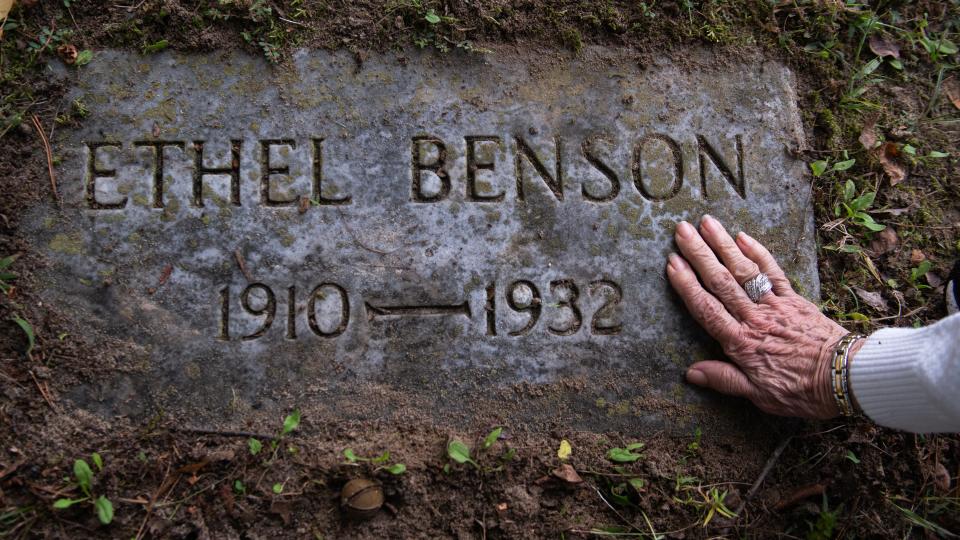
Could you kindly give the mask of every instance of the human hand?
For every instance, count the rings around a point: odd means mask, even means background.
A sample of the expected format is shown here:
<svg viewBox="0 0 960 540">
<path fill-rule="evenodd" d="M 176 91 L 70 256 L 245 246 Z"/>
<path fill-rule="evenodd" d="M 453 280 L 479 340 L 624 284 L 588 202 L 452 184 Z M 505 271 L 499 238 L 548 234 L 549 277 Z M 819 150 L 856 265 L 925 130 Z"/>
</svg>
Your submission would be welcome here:
<svg viewBox="0 0 960 540">
<path fill-rule="evenodd" d="M 669 281 L 698 323 L 721 344 L 725 353 L 734 363 L 715 360 L 695 362 L 687 371 L 687 380 L 694 384 L 714 389 L 722 393 L 748 398 L 763 411 L 777 415 L 813 418 L 830 418 L 840 414 L 832 394 L 830 375 L 833 347 L 848 332 L 821 313 L 816 306 L 794 292 L 783 271 L 766 248 L 742 231 L 734 241 L 717 220 L 705 214 L 701 221 L 699 232 L 687 222 L 677 224 L 675 239 L 682 255 L 670 254 L 667 269 Z M 761 273 L 767 274 L 773 288 L 755 303 L 749 298 L 741 284 Z M 698 274 L 707 289 L 698 280 Z"/>
</svg>

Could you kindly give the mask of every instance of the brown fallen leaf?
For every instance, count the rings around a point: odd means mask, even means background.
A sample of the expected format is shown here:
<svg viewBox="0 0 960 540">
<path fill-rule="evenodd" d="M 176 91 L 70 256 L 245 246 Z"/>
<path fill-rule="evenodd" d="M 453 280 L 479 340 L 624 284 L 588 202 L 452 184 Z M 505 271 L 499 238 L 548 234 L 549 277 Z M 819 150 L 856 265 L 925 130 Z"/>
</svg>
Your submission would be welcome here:
<svg viewBox="0 0 960 540">
<path fill-rule="evenodd" d="M 78 55 L 78 50 L 74 45 L 70 44 L 66 44 L 60 46 L 56 49 L 58 54 L 61 58 L 66 64 L 71 65 L 75 63 L 77 59 Z"/>
<path fill-rule="evenodd" d="M 889 142 L 884 142 L 877 150 L 878 158 L 890 181 L 890 186 L 895 186 L 907 178 L 907 171 L 905 166 L 899 162 L 900 149 L 897 144 Z"/>
<path fill-rule="evenodd" d="M 826 489 L 826 485 L 818 483 L 800 487 L 784 497 L 773 506 L 776 511 L 781 511 L 793 507 L 808 498 L 817 495 L 822 495 Z"/>
<path fill-rule="evenodd" d="M 910 257 L 910 261 L 913 265 L 917 265 L 926 259 L 926 255 L 922 251 L 918 249 L 912 249 Z"/>
<path fill-rule="evenodd" d="M 288 501 L 281 501 L 275 500 L 271 502 L 270 509 L 270 513 L 278 515 L 281 519 L 285 526 L 290 523 L 292 511 L 293 510 L 292 503 Z"/>
<path fill-rule="evenodd" d="M 153 137 L 153 138 L 157 138 L 161 135 L 162 131 L 160 125 L 154 122 L 151 133 Z"/>
<path fill-rule="evenodd" d="M 574 468 L 569 463 L 564 463 L 552 471 L 552 475 L 559 479 L 571 484 L 578 484 L 583 482 L 583 480 Z"/>
<path fill-rule="evenodd" d="M 14 0 L 0 0 L 0 39 L 3 35 L 3 28 L 5 25 L 8 15 L 12 8 L 14 4 Z"/>
<path fill-rule="evenodd" d="M 898 236 L 895 229 L 891 226 L 887 226 L 887 227 L 875 235 L 875 237 L 870 245 L 870 250 L 877 256 L 886 254 L 896 249 L 899 242 Z"/>
<path fill-rule="evenodd" d="M 235 498 L 232 492 L 231 486 L 226 483 L 221 485 L 219 492 L 220 497 L 222 502 L 228 513 L 232 515 L 235 503 Z"/>
<path fill-rule="evenodd" d="M 311 202 L 310 198 L 302 194 L 299 199 L 298 210 L 299 214 L 303 214 L 307 212 L 310 208 Z"/>
<path fill-rule="evenodd" d="M 945 94 L 954 106 L 955 108 L 960 109 L 960 81 L 952 77 L 951 77 L 943 82 L 942 87 Z"/>
<path fill-rule="evenodd" d="M 865 290 L 858 287 L 853 288 L 857 295 L 864 303 L 878 311 L 883 312 L 889 311 L 889 304 L 880 293 Z"/>
<path fill-rule="evenodd" d="M 877 146 L 878 140 L 875 130 L 878 117 L 877 115 L 873 115 L 866 119 L 860 135 L 858 139 L 864 148 L 868 150 L 871 150 Z"/>
<path fill-rule="evenodd" d="M 173 270 L 173 266 L 169 264 L 163 268 L 158 283 L 159 287 L 163 285 L 167 282 L 171 275 Z"/>
<path fill-rule="evenodd" d="M 944 495 L 950 491 L 951 483 L 951 477 L 945 466 L 941 463 L 937 462 L 934 467 L 933 479 L 937 492 Z"/>
<path fill-rule="evenodd" d="M 204 460 L 199 462 L 188 464 L 181 467 L 176 470 L 177 473 L 186 474 L 194 474 L 200 470 L 204 467 L 209 464 L 209 460 Z"/>
<path fill-rule="evenodd" d="M 900 52 L 899 45 L 894 41 L 879 37 L 880 36 L 871 36 L 869 40 L 869 48 L 875 54 L 880 57 L 887 57 L 900 58 Z"/>
</svg>

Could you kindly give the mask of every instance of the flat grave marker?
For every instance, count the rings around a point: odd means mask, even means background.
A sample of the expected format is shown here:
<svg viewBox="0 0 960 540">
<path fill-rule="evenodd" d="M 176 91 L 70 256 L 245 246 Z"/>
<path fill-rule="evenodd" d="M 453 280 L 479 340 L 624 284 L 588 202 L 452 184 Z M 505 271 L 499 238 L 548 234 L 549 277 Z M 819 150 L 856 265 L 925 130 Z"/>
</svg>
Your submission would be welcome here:
<svg viewBox="0 0 960 540">
<path fill-rule="evenodd" d="M 193 423 L 238 423 L 252 412 L 309 403 L 335 418 L 388 418 L 416 408 L 446 422 L 468 421 L 477 410 L 498 410 L 506 422 L 561 420 L 586 429 L 655 429 L 683 424 L 713 409 L 715 397 L 683 386 L 684 366 L 718 352 L 670 291 L 663 272 L 675 222 L 711 212 L 733 230 L 746 230 L 767 244 L 809 296 L 818 296 L 810 190 L 803 163 L 790 154 L 803 140 L 790 71 L 776 63 L 710 65 L 706 56 L 641 68 L 626 52 L 588 48 L 578 59 L 506 52 L 468 56 L 410 52 L 371 56 L 360 66 L 348 53 L 298 52 L 286 66 L 271 68 L 261 59 L 235 53 L 197 55 L 102 52 L 83 70 L 72 73 L 67 104 L 79 100 L 91 111 L 78 128 L 56 130 L 54 144 L 62 207 L 51 201 L 28 210 L 24 233 L 49 256 L 44 298 L 63 307 L 88 338 L 110 348 L 118 368 L 115 377 L 81 384 L 70 397 L 78 405 L 99 413 L 144 416 L 159 409 Z"/>
</svg>

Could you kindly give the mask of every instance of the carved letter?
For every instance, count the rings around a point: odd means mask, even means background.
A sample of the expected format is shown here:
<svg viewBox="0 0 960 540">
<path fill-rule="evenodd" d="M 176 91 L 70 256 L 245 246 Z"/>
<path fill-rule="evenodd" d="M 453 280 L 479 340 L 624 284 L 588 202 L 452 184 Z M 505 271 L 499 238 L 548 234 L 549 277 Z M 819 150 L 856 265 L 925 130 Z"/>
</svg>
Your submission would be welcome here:
<svg viewBox="0 0 960 540">
<path fill-rule="evenodd" d="M 476 150 L 476 144 L 482 142 L 489 142 L 496 143 L 498 151 L 501 146 L 501 138 L 494 136 L 465 136 L 466 150 L 466 158 L 467 200 L 479 202 L 495 202 L 502 201 L 505 196 L 504 191 L 497 194 L 482 194 L 478 192 L 476 183 L 478 170 L 488 170 L 493 171 L 495 168 L 495 158 L 487 162 L 481 162 L 477 161 Z"/>
<path fill-rule="evenodd" d="M 313 146 L 313 200 L 320 205 L 346 205 L 351 203 L 351 195 L 346 195 L 340 198 L 325 198 L 322 193 L 323 170 L 323 161 L 322 148 L 323 138 L 312 138 Z"/>
<path fill-rule="evenodd" d="M 620 191 L 620 182 L 615 172 L 607 165 L 601 161 L 593 152 L 594 143 L 598 140 L 602 140 L 602 137 L 591 137 L 584 140 L 581 147 L 584 156 L 589 163 L 606 177 L 610 183 L 610 188 L 606 194 L 594 196 L 587 189 L 586 184 L 581 184 L 581 193 L 586 200 L 597 202 L 607 202 L 616 198 Z"/>
<path fill-rule="evenodd" d="M 289 165 L 278 167 L 271 166 L 270 161 L 270 149 L 274 146 L 286 145 L 293 149 L 297 148 L 294 140 L 290 139 L 261 140 L 261 161 L 262 167 L 261 192 L 261 204 L 272 207 L 292 206 L 298 203 L 299 197 L 295 195 L 292 199 L 280 200 L 274 200 L 271 195 L 270 184 L 270 178 L 272 174 L 282 174 L 289 175 Z"/>
<path fill-rule="evenodd" d="M 193 173 L 193 207 L 203 207 L 203 176 L 209 174 L 229 174 L 231 178 L 231 203 L 236 206 L 240 206 L 240 155 L 242 140 L 231 140 L 231 165 L 223 168 L 209 168 L 204 166 L 203 151 L 205 141 L 194 141 L 195 157 L 195 165 Z"/>
<path fill-rule="evenodd" d="M 663 134 L 654 134 L 643 137 L 634 148 L 633 175 L 635 184 L 640 193 L 648 200 L 662 201 L 667 200 L 677 195 L 682 187 L 684 171 L 682 151 L 678 143 L 668 136 Z M 643 180 L 643 158 L 642 154 L 644 146 L 650 141 L 661 141 L 670 149 L 674 162 L 674 181 L 669 191 L 664 194 L 652 194 Z"/>
<path fill-rule="evenodd" d="M 521 201 L 525 200 L 523 185 L 523 169 L 522 165 L 524 156 L 532 165 L 558 200 L 562 201 L 564 197 L 563 190 L 562 165 L 562 141 L 560 137 L 555 137 L 555 149 L 556 175 L 551 175 L 535 153 L 521 137 L 515 137 L 517 145 L 517 150 L 515 158 L 516 166 L 517 199 Z"/>
<path fill-rule="evenodd" d="M 706 162 L 705 157 L 709 157 L 710 159 L 721 174 L 745 201 L 746 195 L 743 162 L 743 155 L 742 136 L 738 134 L 735 138 L 737 161 L 737 177 L 735 178 L 730 168 L 722 159 L 718 151 L 701 135 L 697 135 L 699 162 L 702 192 L 705 199 L 709 199 L 707 190 L 706 171 Z"/>
<path fill-rule="evenodd" d="M 150 147 L 154 149 L 155 159 L 153 194 L 154 192 L 153 203 L 154 208 L 161 209 L 165 207 L 164 198 L 164 178 L 163 174 L 164 164 L 164 149 L 167 147 L 175 147 L 183 150 L 185 146 L 183 142 L 171 141 L 139 141 L 134 143 L 134 147 Z"/>
<path fill-rule="evenodd" d="M 450 194 L 451 182 L 445 167 L 445 161 L 447 153 L 445 144 L 438 138 L 427 136 L 418 136 L 412 138 L 412 198 L 414 202 L 436 202 L 444 199 Z M 441 182 L 439 193 L 433 195 L 424 195 L 422 187 L 422 174 L 424 170 L 434 172 Z M 423 144 L 432 144 L 438 153 L 438 158 L 432 163 L 423 163 L 423 158 L 421 150 Z"/>
<path fill-rule="evenodd" d="M 117 203 L 101 203 L 96 200 L 96 181 L 97 177 L 104 178 L 116 177 L 116 170 L 101 170 L 96 167 L 96 153 L 99 148 L 110 147 L 121 148 L 120 143 L 102 142 L 88 143 L 89 154 L 88 159 L 86 191 L 86 197 L 89 209 L 121 209 L 125 207 L 128 199 L 125 196 L 122 201 Z"/>
</svg>

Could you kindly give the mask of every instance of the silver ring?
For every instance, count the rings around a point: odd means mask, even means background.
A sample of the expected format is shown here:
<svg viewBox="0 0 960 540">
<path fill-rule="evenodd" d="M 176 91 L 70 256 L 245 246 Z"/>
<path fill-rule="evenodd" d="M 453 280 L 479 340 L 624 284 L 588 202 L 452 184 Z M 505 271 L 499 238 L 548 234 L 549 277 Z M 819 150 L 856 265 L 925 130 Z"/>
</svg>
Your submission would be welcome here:
<svg viewBox="0 0 960 540">
<path fill-rule="evenodd" d="M 771 291 L 773 287 L 767 275 L 760 273 L 759 274 L 743 283 L 743 287 L 748 296 L 754 303 L 758 303 L 762 296 Z"/>
</svg>

